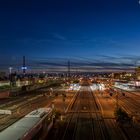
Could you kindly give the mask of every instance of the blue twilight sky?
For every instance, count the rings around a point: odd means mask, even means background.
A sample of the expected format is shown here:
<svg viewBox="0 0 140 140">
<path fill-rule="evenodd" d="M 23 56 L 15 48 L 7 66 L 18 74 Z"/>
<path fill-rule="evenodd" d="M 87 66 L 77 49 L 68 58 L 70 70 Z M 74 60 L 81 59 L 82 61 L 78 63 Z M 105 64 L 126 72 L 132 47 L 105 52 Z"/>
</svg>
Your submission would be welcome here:
<svg viewBox="0 0 140 140">
<path fill-rule="evenodd" d="M 139 61 L 140 49 L 140 5 L 138 0 L 0 0 L 0 57 L 1 61 L 0 64 L 2 68 L 5 68 L 13 65 L 17 67 L 22 64 L 22 56 L 25 55 L 28 59 L 29 65 L 34 68 L 38 65 L 40 68 L 44 68 L 49 65 L 50 67 L 55 65 L 54 63 L 62 64 L 62 59 L 64 61 L 70 59 L 75 63 L 86 66 L 86 68 L 100 63 L 100 67 L 106 65 L 112 66 L 112 63 L 120 63 L 119 67 L 125 66 L 122 63 L 126 63 L 131 66 L 129 67 L 133 66 L 134 61 Z"/>
</svg>

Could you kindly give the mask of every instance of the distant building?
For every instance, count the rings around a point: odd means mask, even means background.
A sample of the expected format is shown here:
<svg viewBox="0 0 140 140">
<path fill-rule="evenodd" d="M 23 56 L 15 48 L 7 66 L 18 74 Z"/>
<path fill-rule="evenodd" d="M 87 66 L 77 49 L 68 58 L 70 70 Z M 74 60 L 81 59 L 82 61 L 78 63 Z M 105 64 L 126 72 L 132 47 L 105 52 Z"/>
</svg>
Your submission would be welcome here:
<svg viewBox="0 0 140 140">
<path fill-rule="evenodd" d="M 5 80 L 6 76 L 6 73 L 4 72 L 0 72 L 0 80 Z"/>
<path fill-rule="evenodd" d="M 136 75 L 137 80 L 140 80 L 140 66 L 135 69 Z"/>
</svg>

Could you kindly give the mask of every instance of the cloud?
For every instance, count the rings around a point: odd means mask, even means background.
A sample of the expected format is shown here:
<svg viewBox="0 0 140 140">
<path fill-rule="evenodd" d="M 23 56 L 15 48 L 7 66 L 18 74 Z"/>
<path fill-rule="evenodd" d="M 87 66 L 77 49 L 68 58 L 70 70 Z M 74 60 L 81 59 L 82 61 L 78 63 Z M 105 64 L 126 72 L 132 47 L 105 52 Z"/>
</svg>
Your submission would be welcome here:
<svg viewBox="0 0 140 140">
<path fill-rule="evenodd" d="M 125 61 L 125 59 L 120 57 L 106 56 L 99 56 L 99 58 L 98 59 L 88 58 L 83 58 L 79 57 L 70 58 L 70 63 L 71 71 L 75 71 L 77 68 L 80 71 L 87 71 L 85 72 L 91 71 L 89 72 L 94 71 L 92 72 L 100 70 L 101 71 L 128 71 L 126 70 L 131 71 L 129 70 L 133 71 L 135 67 L 135 65 L 132 61 L 130 64 L 131 57 L 129 61 Z M 46 68 L 48 70 L 63 71 L 67 71 L 68 63 L 68 59 L 66 58 L 56 58 L 50 59 L 52 58 L 48 58 L 44 59 L 36 60 L 30 63 L 34 67 L 38 67 Z M 127 56 L 127 60 L 129 59 Z M 109 60 L 112 59 L 112 61 Z"/>
<path fill-rule="evenodd" d="M 66 58 L 45 58 L 41 57 L 33 58 L 28 57 L 27 63 L 26 63 L 28 68 L 31 70 L 36 70 L 40 71 L 45 70 L 49 72 L 67 72 L 68 68 L 68 60 L 70 60 L 70 63 L 71 71 L 76 71 L 76 70 L 80 71 L 89 72 L 96 72 L 100 71 L 105 72 L 112 71 L 134 71 L 136 64 L 135 66 L 134 60 L 140 60 L 138 56 L 121 56 L 123 57 L 112 56 L 100 55 L 97 57 L 96 55 L 96 58 L 76 57 Z M 20 69 L 20 68 L 22 64 L 22 58 L 20 62 L 18 58 L 17 57 L 16 61 L 9 58 L 9 60 L 8 60 L 4 63 L 0 62 L 1 69 L 9 70 L 8 69 L 8 67 L 11 66 L 10 64 L 12 64 L 12 67 L 16 70 L 16 69 Z M 139 64 L 138 62 L 137 66 Z"/>
<path fill-rule="evenodd" d="M 64 41 L 67 40 L 66 37 L 63 36 L 57 33 L 52 33 L 52 34 L 55 40 L 56 39 Z"/>
</svg>

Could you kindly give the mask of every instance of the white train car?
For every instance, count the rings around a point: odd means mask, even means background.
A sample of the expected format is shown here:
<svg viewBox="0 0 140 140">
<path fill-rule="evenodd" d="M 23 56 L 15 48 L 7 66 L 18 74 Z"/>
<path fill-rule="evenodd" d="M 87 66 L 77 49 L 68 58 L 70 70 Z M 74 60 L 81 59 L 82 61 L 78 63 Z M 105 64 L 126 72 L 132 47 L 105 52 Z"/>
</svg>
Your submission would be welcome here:
<svg viewBox="0 0 140 140">
<path fill-rule="evenodd" d="M 1 132 L 0 133 L 0 140 L 43 140 L 46 136 L 53 125 L 53 120 L 52 109 L 50 108 L 42 108 L 35 110 L 30 113 L 24 117 L 7 128 Z"/>
</svg>

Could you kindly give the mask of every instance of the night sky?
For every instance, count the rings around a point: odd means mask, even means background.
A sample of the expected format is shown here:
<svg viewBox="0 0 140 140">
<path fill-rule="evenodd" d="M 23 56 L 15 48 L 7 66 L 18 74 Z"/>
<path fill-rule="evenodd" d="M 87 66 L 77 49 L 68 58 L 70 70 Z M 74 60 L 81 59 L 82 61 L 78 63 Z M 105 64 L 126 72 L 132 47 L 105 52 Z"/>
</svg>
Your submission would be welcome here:
<svg viewBox="0 0 140 140">
<path fill-rule="evenodd" d="M 138 0 L 0 0 L 0 57 L 1 61 L 0 64 L 1 68 L 7 68 L 10 66 L 19 67 L 22 63 L 22 56 L 24 55 L 28 58 L 29 67 L 36 68 L 38 66 L 41 68 L 49 67 L 59 65 L 70 59 L 76 65 L 80 66 L 84 65 L 88 66 L 105 67 L 105 66 L 110 67 L 115 63 L 117 68 L 124 67 L 133 67 L 134 63 L 139 63 L 140 45 L 140 5 Z"/>
</svg>

